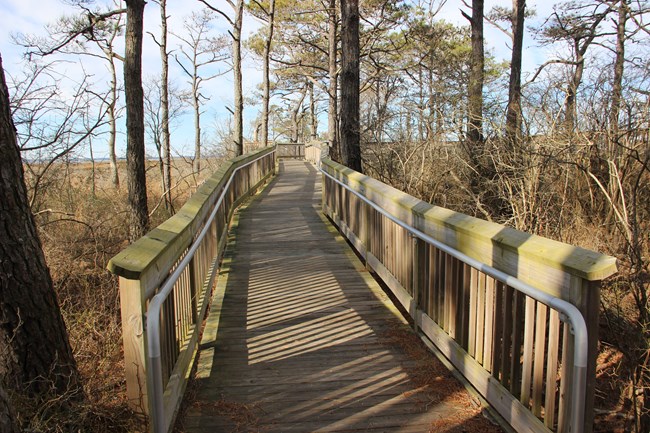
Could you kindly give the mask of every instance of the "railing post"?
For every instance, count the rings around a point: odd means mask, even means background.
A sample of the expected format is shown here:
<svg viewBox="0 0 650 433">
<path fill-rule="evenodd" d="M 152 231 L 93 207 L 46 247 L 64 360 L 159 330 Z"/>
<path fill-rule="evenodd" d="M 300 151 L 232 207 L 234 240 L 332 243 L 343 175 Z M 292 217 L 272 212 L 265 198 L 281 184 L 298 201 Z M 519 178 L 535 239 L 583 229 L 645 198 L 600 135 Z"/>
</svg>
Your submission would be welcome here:
<svg viewBox="0 0 650 433">
<path fill-rule="evenodd" d="M 150 412 L 149 401 L 150 389 L 147 379 L 146 361 L 147 357 L 147 341 L 144 329 L 146 306 L 145 294 L 146 281 L 127 279 L 120 276 L 119 284 L 123 341 L 125 365 L 125 373 L 128 404 L 134 411 L 146 417 Z"/>
<path fill-rule="evenodd" d="M 598 338 L 599 322 L 601 281 L 588 281 L 581 278 L 576 284 L 578 286 L 574 293 L 578 293 L 580 298 L 576 305 L 583 315 L 588 331 L 588 353 L 587 378 L 594 378 L 596 375 L 596 368 L 598 352 Z M 586 387 L 586 393 L 584 417 L 585 418 L 584 433 L 591 433 L 593 430 L 594 410 L 595 380 L 587 380 Z"/>
</svg>

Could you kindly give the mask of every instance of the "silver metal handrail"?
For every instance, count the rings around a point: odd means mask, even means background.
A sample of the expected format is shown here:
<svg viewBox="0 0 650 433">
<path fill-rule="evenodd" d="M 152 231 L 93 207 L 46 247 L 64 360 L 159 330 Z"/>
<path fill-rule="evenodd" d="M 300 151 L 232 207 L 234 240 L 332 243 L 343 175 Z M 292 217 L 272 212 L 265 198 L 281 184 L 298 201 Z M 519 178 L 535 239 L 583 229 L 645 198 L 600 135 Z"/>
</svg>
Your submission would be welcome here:
<svg viewBox="0 0 650 433">
<path fill-rule="evenodd" d="M 190 262 L 207 233 L 230 186 L 235 175 L 239 170 L 252 164 L 259 160 L 275 153 L 275 148 L 272 151 L 234 169 L 227 183 L 223 189 L 215 205 L 213 210 L 200 233 L 191 245 L 187 253 L 174 271 L 167 279 L 157 294 L 151 299 L 146 316 L 146 329 L 148 341 L 148 354 L 147 359 L 149 367 L 147 371 L 148 380 L 152 383 L 152 396 L 148 397 L 152 399 L 152 412 L 150 416 L 154 433 L 162 433 L 166 432 L 164 414 L 164 391 L 162 373 L 160 338 L 160 312 L 163 304 L 171 292 L 179 277 Z"/>
<path fill-rule="evenodd" d="M 586 376 L 588 353 L 588 334 L 585 320 L 579 310 L 572 304 L 542 291 L 516 278 L 464 254 L 442 243 L 394 216 L 346 184 L 325 171 L 319 163 L 318 168 L 324 175 L 354 194 L 367 204 L 396 224 L 406 230 L 414 236 L 430 244 L 474 268 L 504 283 L 522 293 L 560 312 L 560 319 L 569 324 L 571 333 L 575 336 L 574 352 L 572 401 L 569 432 L 574 433 L 584 433 L 584 404 L 586 392 Z"/>
</svg>

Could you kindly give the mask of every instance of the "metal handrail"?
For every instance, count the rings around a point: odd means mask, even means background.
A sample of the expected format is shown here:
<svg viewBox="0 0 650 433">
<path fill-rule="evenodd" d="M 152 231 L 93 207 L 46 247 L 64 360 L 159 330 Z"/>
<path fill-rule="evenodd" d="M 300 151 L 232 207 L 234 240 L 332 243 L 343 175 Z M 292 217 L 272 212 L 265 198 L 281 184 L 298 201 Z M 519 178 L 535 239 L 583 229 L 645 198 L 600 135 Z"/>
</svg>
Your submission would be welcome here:
<svg viewBox="0 0 650 433">
<path fill-rule="evenodd" d="M 190 262 L 207 233 L 230 186 L 235 175 L 239 170 L 252 164 L 263 158 L 275 153 L 275 148 L 272 151 L 234 169 L 227 183 L 223 189 L 215 205 L 213 210 L 200 233 L 191 245 L 187 253 L 174 271 L 167 279 L 157 294 L 151 299 L 146 316 L 146 329 L 148 341 L 148 366 L 147 373 L 148 379 L 152 385 L 152 401 L 150 418 L 152 422 L 154 433 L 165 433 L 164 406 L 164 391 L 162 373 L 160 338 L 160 312 L 163 304 L 171 292 L 179 277 Z"/>
<path fill-rule="evenodd" d="M 579 310 L 572 304 L 542 291 L 516 278 L 488 265 L 470 257 L 465 254 L 442 243 L 394 216 L 346 184 L 327 172 L 318 163 L 318 168 L 324 175 L 354 194 L 384 216 L 413 235 L 474 268 L 504 283 L 522 293 L 560 312 L 560 319 L 569 324 L 571 333 L 575 336 L 574 357 L 573 389 L 569 432 L 574 433 L 584 433 L 584 405 L 579 403 L 585 401 L 586 389 L 586 376 L 588 353 L 588 334 L 585 320 Z"/>
</svg>

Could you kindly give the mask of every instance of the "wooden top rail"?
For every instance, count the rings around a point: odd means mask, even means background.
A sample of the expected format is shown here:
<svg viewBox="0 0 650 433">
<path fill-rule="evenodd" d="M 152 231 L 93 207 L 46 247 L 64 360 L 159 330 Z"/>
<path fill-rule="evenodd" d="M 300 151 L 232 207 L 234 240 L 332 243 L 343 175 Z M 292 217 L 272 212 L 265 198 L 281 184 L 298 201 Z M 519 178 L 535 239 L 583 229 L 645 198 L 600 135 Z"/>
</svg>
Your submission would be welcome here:
<svg viewBox="0 0 650 433">
<path fill-rule="evenodd" d="M 211 210 L 219 195 L 220 191 L 227 182 L 233 170 L 237 167 L 273 151 L 274 147 L 270 146 L 255 152 L 237 157 L 228 161 L 200 186 L 196 193 L 191 196 L 185 204 L 177 213 L 128 247 L 110 260 L 108 264 L 108 270 L 121 277 L 134 280 L 142 279 L 144 273 L 152 274 L 146 279 L 151 283 L 151 287 L 146 287 L 145 292 L 150 296 L 153 289 L 169 274 L 169 270 L 178 259 L 178 253 L 188 246 Z"/>
<path fill-rule="evenodd" d="M 616 273 L 616 258 L 539 236 L 533 235 L 424 202 L 379 181 L 350 169 L 329 159 L 324 159 L 321 166 L 323 170 L 360 192 L 366 197 L 408 224 L 430 235 L 434 238 L 471 257 L 518 278 L 533 286 L 554 296 L 571 301 L 572 294 L 567 291 L 573 276 L 589 281 L 598 281 Z"/>
</svg>

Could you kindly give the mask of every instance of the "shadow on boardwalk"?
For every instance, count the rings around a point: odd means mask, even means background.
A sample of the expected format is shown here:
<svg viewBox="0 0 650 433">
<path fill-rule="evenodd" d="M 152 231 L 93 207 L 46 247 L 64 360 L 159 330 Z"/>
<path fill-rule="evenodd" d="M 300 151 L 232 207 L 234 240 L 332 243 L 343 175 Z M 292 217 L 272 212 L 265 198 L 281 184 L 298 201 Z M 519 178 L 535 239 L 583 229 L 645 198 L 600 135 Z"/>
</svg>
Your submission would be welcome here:
<svg viewBox="0 0 650 433">
<path fill-rule="evenodd" d="M 320 214 L 321 187 L 320 178 L 313 166 L 301 161 L 283 161 L 279 175 L 265 191 L 242 211 L 224 261 L 201 346 L 192 395 L 180 422 L 179 430 L 190 432 L 291 432 L 338 431 L 427 432 L 500 431 L 486 420 L 464 390 L 411 332 L 391 302 L 331 225 Z"/>
</svg>

